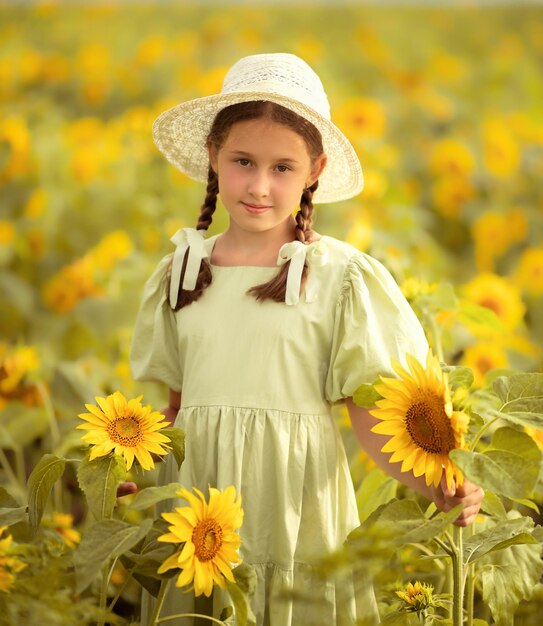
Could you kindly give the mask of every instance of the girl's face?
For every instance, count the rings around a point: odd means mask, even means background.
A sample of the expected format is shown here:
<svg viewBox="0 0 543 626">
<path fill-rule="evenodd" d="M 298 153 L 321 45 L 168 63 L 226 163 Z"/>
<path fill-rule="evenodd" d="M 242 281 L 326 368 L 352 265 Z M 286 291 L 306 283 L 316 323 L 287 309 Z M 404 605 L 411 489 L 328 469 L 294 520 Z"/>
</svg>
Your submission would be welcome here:
<svg viewBox="0 0 543 626">
<path fill-rule="evenodd" d="M 220 196 L 230 216 L 230 225 L 251 233 L 284 229 L 287 222 L 298 207 L 303 190 L 317 180 L 327 161 L 324 154 L 313 163 L 310 157 L 307 145 L 303 137 L 287 127 L 271 120 L 261 118 L 239 122 L 233 125 L 224 143 L 220 148 L 210 147 L 210 162 L 219 179 Z"/>
</svg>

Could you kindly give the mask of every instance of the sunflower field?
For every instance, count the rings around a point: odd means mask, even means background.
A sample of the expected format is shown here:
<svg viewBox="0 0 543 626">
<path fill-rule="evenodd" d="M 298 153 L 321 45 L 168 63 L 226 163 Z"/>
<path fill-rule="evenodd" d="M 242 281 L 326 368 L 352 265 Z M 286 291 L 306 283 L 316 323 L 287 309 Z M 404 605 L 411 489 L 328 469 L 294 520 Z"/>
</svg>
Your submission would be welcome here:
<svg viewBox="0 0 543 626">
<path fill-rule="evenodd" d="M 191 485 L 158 485 L 159 456 L 167 452 L 183 463 L 183 432 L 165 426 L 160 411 L 167 403 L 167 390 L 156 384 L 133 381 L 128 362 L 130 339 L 144 282 L 171 247 L 169 239 L 180 227 L 195 226 L 205 189 L 170 167 L 153 145 L 150 126 L 159 113 L 181 101 L 218 92 L 228 67 L 242 55 L 287 51 L 303 57 L 319 74 L 327 90 L 334 121 L 352 141 L 364 168 L 365 188 L 360 197 L 317 208 L 315 230 L 344 240 L 378 258 L 390 269 L 425 328 L 433 353 L 426 370 L 413 363 L 410 371 L 398 369 L 405 396 L 422 387 L 437 396 L 455 434 L 444 451 L 444 465 L 482 485 L 486 494 L 478 520 L 465 530 L 451 524 L 458 512 L 443 513 L 374 466 L 356 444 L 344 408 L 335 413 L 348 453 L 362 523 L 338 554 L 324 555 L 314 570 L 321 578 L 341 577 L 347 568 L 362 571 L 375 592 L 383 625 L 422 624 L 537 626 L 543 604 L 542 456 L 543 434 L 543 7 L 536 4 L 416 3 L 361 3 L 57 2 L 0 2 L 0 625 L 140 624 L 141 588 L 159 599 L 152 623 L 173 623 L 160 615 L 160 600 L 170 579 L 207 597 L 216 583 L 230 592 L 233 608 L 214 622 L 254 625 L 250 604 L 253 580 L 249 566 L 236 565 L 241 508 L 234 490 L 193 493 Z M 403 408 L 389 382 L 360 388 L 353 399 L 362 406 L 382 406 L 383 421 Z M 431 446 L 421 433 L 417 460 L 401 458 L 405 471 L 421 471 Z M 227 226 L 226 211 L 218 210 L 209 234 L 220 233 Z M 189 504 L 170 512 L 176 494 Z M 394 435 L 401 427 L 400 420 L 382 430 Z M 209 516 L 217 507 L 226 512 L 219 520 Z M 112 416 L 118 416 L 116 437 L 112 437 Z M 220 551 L 211 538 L 225 536 Z"/>
</svg>

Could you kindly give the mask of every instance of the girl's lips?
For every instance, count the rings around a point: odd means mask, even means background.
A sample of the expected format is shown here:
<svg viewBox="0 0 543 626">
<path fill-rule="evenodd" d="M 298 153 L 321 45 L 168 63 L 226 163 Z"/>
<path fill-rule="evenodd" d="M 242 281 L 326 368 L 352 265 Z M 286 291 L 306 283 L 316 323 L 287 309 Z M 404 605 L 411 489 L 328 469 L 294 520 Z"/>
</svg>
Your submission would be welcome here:
<svg viewBox="0 0 543 626">
<path fill-rule="evenodd" d="M 271 208 L 270 206 L 262 205 L 255 205 L 243 202 L 242 203 L 246 209 L 250 212 L 255 213 L 261 213 Z"/>
</svg>

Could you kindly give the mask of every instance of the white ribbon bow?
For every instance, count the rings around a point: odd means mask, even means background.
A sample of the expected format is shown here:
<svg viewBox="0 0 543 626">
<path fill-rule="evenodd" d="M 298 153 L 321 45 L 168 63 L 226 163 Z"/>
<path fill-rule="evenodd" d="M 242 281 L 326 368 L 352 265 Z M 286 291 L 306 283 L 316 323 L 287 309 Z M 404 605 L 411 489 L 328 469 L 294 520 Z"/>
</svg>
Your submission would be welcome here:
<svg viewBox="0 0 543 626">
<path fill-rule="evenodd" d="M 174 308 L 177 304 L 181 273 L 185 254 L 188 249 L 188 257 L 182 287 L 185 290 L 194 290 L 199 272 L 202 259 L 208 257 L 208 253 L 204 246 L 205 240 L 202 234 L 203 231 L 192 228 L 184 228 L 179 230 L 169 239 L 177 246 L 173 256 L 169 297 L 171 307 Z"/>
<path fill-rule="evenodd" d="M 294 305 L 299 302 L 299 298 L 303 268 L 306 262 L 310 269 L 326 265 L 328 258 L 328 250 L 326 245 L 320 240 L 308 245 L 296 240 L 283 245 L 280 249 L 277 264 L 282 265 L 290 260 L 290 264 L 287 277 L 285 301 L 286 305 Z M 318 281 L 314 271 L 309 271 L 309 275 L 305 288 L 305 302 L 313 302 L 316 298 L 318 290 Z"/>
</svg>

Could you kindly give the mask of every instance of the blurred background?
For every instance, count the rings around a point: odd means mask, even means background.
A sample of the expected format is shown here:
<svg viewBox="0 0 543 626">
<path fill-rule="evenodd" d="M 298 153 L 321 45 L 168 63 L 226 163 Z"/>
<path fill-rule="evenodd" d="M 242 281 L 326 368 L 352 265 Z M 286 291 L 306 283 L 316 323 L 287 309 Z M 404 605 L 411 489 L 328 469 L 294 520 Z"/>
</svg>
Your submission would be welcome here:
<svg viewBox="0 0 543 626">
<path fill-rule="evenodd" d="M 162 256 L 172 250 L 169 238 L 179 227 L 195 225 L 204 189 L 172 168 L 153 146 L 150 126 L 159 113 L 181 101 L 217 92 L 228 67 L 243 55 L 284 50 L 301 56 L 320 74 L 330 98 L 333 119 L 354 144 L 364 168 L 366 184 L 363 194 L 347 202 L 317 207 L 316 231 L 342 238 L 383 261 L 395 276 L 434 338 L 438 332 L 447 362 L 472 366 L 478 386 L 490 372 L 509 368 L 540 371 L 543 330 L 543 7 L 533 3 L 272 3 L 146 2 L 68 3 L 43 1 L 34 3 L 0 2 L 0 372 L 0 402 L 3 406 L 15 399 L 37 409 L 13 437 L 29 442 L 47 425 L 37 417 L 40 405 L 32 381 L 43 380 L 52 386 L 57 414 L 72 419 L 82 396 L 88 401 L 91 392 L 140 394 L 160 407 L 165 391 L 152 384 L 133 384 L 127 360 L 130 337 L 143 283 Z M 210 230 L 219 233 L 227 223 L 220 209 Z"/>
<path fill-rule="evenodd" d="M 379 259 L 390 269 L 419 316 L 434 348 L 441 345 L 445 362 L 473 369 L 475 389 L 482 389 L 505 370 L 543 371 L 543 7 L 540 3 L 438 2 L 254 2 L 250 3 L 170 2 L 0 2 L 0 481 L 16 499 L 1 488 L 0 506 L 15 507 L 26 501 L 25 480 L 44 452 L 81 457 L 81 433 L 75 430 L 84 403 L 117 390 L 161 409 L 167 393 L 159 384 L 133 382 L 128 362 L 131 334 L 144 283 L 162 256 L 173 250 L 169 238 L 180 227 L 195 225 L 205 190 L 169 165 L 152 143 L 151 126 L 158 114 L 179 102 L 219 91 L 225 72 L 240 56 L 264 52 L 290 51 L 304 58 L 320 75 L 328 92 L 333 120 L 351 140 L 362 162 L 366 184 L 361 196 L 342 203 L 316 206 L 316 231 L 341 238 Z M 44 606 L 54 607 L 55 623 L 84 623 L 64 603 L 64 590 L 39 554 L 27 569 L 39 578 L 21 577 L 18 600 L 23 608 L 40 588 L 37 604 L 41 620 Z M 49 522 L 75 545 L 73 524 L 84 527 L 85 511 L 72 462 L 55 494 L 56 512 L 71 511 Z M 357 490 L 372 465 L 359 451 L 342 411 L 337 412 Z M 519 608 L 519 624 L 540 624 L 541 584 L 538 596 Z M 421 568 L 419 555 L 403 551 L 398 557 L 409 576 Z M 136 585 L 121 594 L 129 615 L 140 599 Z M 227 225 L 224 209 L 219 208 L 209 233 L 220 233 Z M 127 575 L 119 565 L 110 579 L 122 591 Z M 377 542 L 373 548 L 380 564 L 391 549 Z M 368 516 L 364 492 L 358 491 L 360 517 Z M 141 487 L 156 479 L 133 476 Z M 542 430 L 531 433 L 543 447 Z M 11 525 L 16 539 L 25 533 Z M 391 566 L 386 582 L 399 571 Z"/>
</svg>

